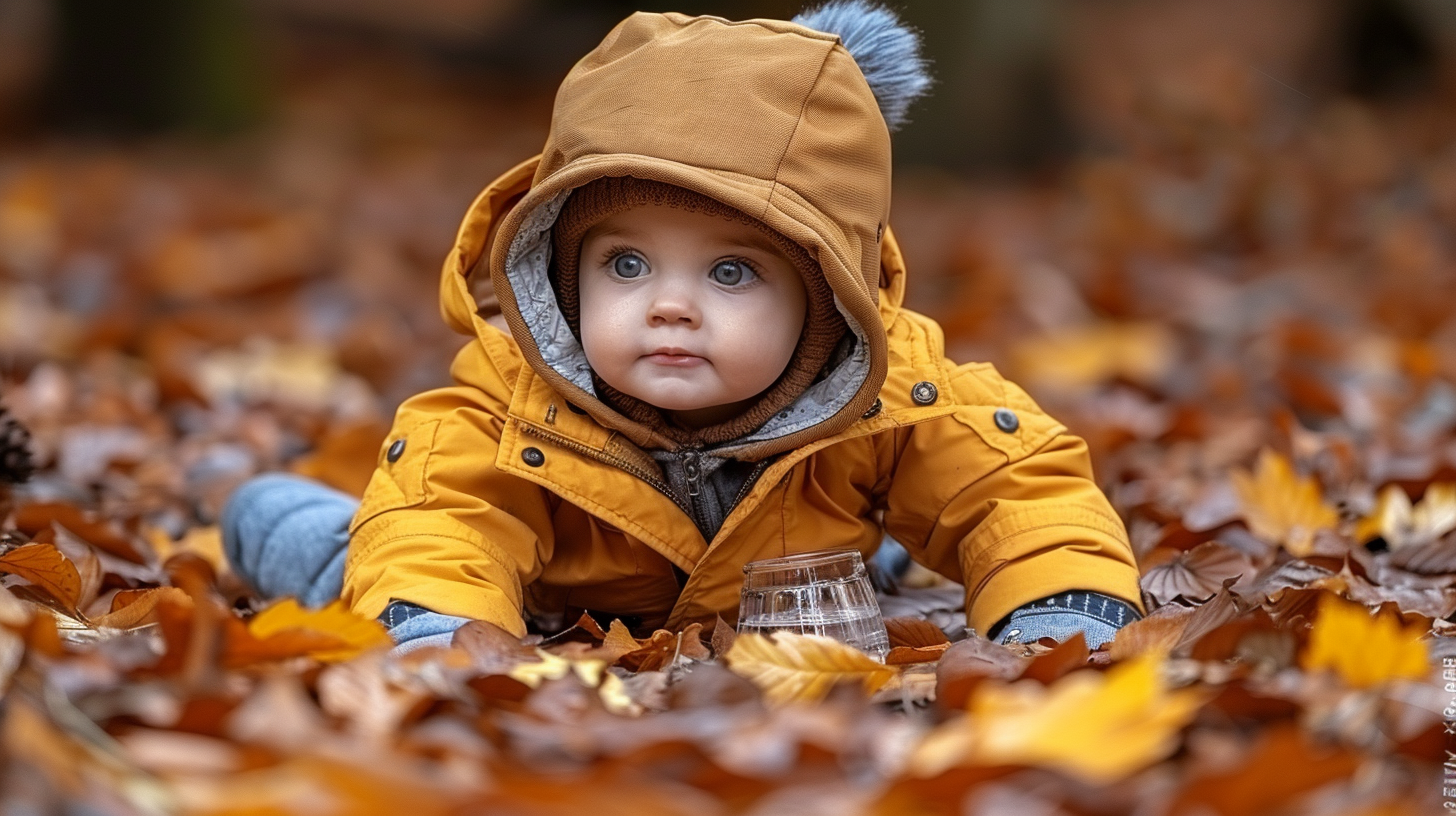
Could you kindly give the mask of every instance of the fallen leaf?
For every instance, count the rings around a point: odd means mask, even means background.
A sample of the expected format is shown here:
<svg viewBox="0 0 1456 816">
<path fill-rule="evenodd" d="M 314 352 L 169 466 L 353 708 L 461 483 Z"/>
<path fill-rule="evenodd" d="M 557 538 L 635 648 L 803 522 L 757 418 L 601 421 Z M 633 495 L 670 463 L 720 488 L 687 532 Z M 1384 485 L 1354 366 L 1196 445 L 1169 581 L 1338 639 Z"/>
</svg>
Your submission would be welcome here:
<svg viewBox="0 0 1456 816">
<path fill-rule="evenodd" d="M 1311 553 L 1316 532 L 1334 528 L 1339 519 L 1335 510 L 1324 503 L 1319 487 L 1311 477 L 1297 477 L 1289 461 L 1282 456 L 1266 448 L 1262 450 L 1253 473 L 1234 471 L 1231 476 L 1242 505 L 1244 518 L 1253 533 L 1260 538 L 1281 545 L 1293 555 L 1303 557 Z"/>
<path fill-rule="evenodd" d="M 1360 521 L 1356 528 L 1356 538 L 1361 544 L 1377 537 L 1383 538 L 1392 549 L 1430 543 L 1456 528 L 1456 483 L 1434 483 L 1427 487 L 1421 501 L 1413 506 L 1404 489 L 1397 485 L 1388 485 L 1380 492 L 1376 507 L 1370 515 Z"/>
<path fill-rule="evenodd" d="M 1102 323 L 1067 329 L 1047 336 L 1020 341 L 1012 351 L 1015 368 L 1021 378 L 1050 386 L 1077 389 L 1118 377 L 1140 383 L 1152 384 L 1161 378 L 1173 363 L 1176 341 L 1167 328 L 1159 323 L 1130 323 Z"/>
<path fill-rule="evenodd" d="M 950 646 L 949 641 L 931 646 L 921 646 L 917 647 L 901 646 L 892 647 L 885 660 L 886 665 L 894 666 L 937 662 Z"/>
<path fill-rule="evenodd" d="M 1145 618 L 1129 623 L 1117 631 L 1109 651 L 1112 661 L 1122 661 L 1147 653 L 1169 654 L 1178 645 L 1194 612 L 1193 608 L 1176 605 L 1166 605 L 1155 610 Z"/>
<path fill-rule="evenodd" d="M 1399 678 L 1421 679 L 1431 672 L 1426 646 L 1422 639 L 1426 627 L 1403 627 L 1393 614 L 1372 615 L 1365 607 L 1344 600 L 1330 593 L 1322 593 L 1306 650 L 1300 663 L 1307 671 L 1332 670 L 1354 688 L 1368 688 Z"/>
<path fill-rule="evenodd" d="M 311 610 L 300 607 L 296 600 L 289 598 L 276 603 L 253 617 L 247 624 L 248 634 L 265 643 L 274 638 L 288 633 L 301 631 L 321 634 L 338 640 L 338 646 L 322 649 L 309 649 L 307 655 L 324 662 L 336 662 L 350 659 L 368 650 L 391 647 L 393 642 L 384 626 L 378 621 L 357 615 L 346 609 L 341 601 L 336 601 L 321 609 Z"/>
<path fill-rule="evenodd" d="M 973 689 L 988 677 L 1008 681 L 1021 675 L 1030 661 L 1015 654 L 1009 648 L 984 638 L 970 637 L 952 644 L 942 655 L 936 667 L 936 698 L 942 706 L 951 709 L 964 708 Z"/>
<path fill-rule="evenodd" d="M 1044 684 L 1049 684 L 1077 668 L 1085 666 L 1090 653 L 1086 645 L 1085 635 L 1079 631 L 1066 640 L 1056 645 L 1044 653 L 1035 655 L 1027 665 L 1020 677 L 1036 680 Z"/>
<path fill-rule="evenodd" d="M 1193 780 L 1180 792 L 1169 813 L 1189 813 L 1189 805 L 1201 804 L 1224 816 L 1272 812 L 1280 809 L 1296 795 L 1315 789 L 1328 782 L 1350 778 L 1362 764 L 1359 755 L 1338 746 L 1317 746 L 1293 724 L 1277 724 L 1261 735 L 1256 746 L 1244 756 L 1236 768 Z"/>
<path fill-rule="evenodd" d="M 1207 695 L 1197 690 L 1169 690 L 1161 675 L 1162 657 L 1151 653 L 1111 667 L 1105 672 L 1075 672 L 1046 687 L 1037 682 L 983 683 L 972 694 L 968 715 L 951 720 L 933 731 L 913 753 L 909 765 L 918 776 L 934 776 L 956 766 L 1032 765 L 1056 769 L 1093 784 L 1112 783 L 1168 755 L 1177 747 L 1179 731 L 1191 721 Z"/>
<path fill-rule="evenodd" d="M 106 552 L 137 564 L 146 563 L 131 542 L 113 523 L 72 505 L 58 502 L 37 502 L 26 504 L 16 509 L 15 518 L 17 528 L 33 536 L 53 523 L 59 525 L 88 543 Z"/>
<path fill-rule="evenodd" d="M 889 682 L 896 672 L 852 647 L 823 636 L 776 632 L 768 636 L 751 633 L 740 633 L 724 660 L 732 671 L 753 681 L 771 703 L 778 705 L 793 702 L 814 702 L 824 698 L 834 686 L 841 684 L 858 684 L 870 695 Z"/>
<path fill-rule="evenodd" d="M 129 629 L 154 621 L 156 608 L 162 601 L 170 601 L 188 606 L 192 605 L 190 597 L 177 587 L 156 587 L 147 589 L 125 590 L 117 593 L 112 600 L 111 611 L 104 615 L 92 617 L 87 621 L 92 627 L 108 629 Z"/>
<path fill-rule="evenodd" d="M 55 545 L 47 543 L 33 543 L 13 549 L 0 557 L 0 571 L 20 576 L 45 592 L 63 606 L 63 610 L 75 618 L 79 613 L 77 609 L 82 595 L 82 580 L 74 564 L 61 553 Z"/>
<path fill-rule="evenodd" d="M 884 620 L 891 647 L 930 647 L 951 642 L 939 627 L 929 621 L 920 618 L 900 617 L 894 617 Z"/>
<path fill-rule="evenodd" d="M 701 641 L 701 623 L 691 623 L 683 632 L 673 633 L 666 630 L 657 630 L 647 642 L 619 656 L 618 664 L 632 671 L 657 671 L 674 664 L 678 659 L 705 660 L 710 658 L 711 654 Z M 613 637 L 609 631 L 608 638 Z M 613 624 L 620 625 L 620 621 Z M 624 635 L 626 630 L 622 627 Z"/>
<path fill-rule="evenodd" d="M 1180 596 L 1189 601 L 1201 601 L 1214 595 L 1227 579 L 1242 576 L 1251 577 L 1256 572 L 1249 556 L 1215 541 L 1209 541 L 1198 545 L 1191 550 L 1172 552 L 1162 549 L 1156 550 L 1143 567 L 1143 575 L 1140 583 L 1144 591 L 1160 605 L 1168 604 Z"/>
<path fill-rule="evenodd" d="M 721 658 L 730 651 L 736 637 L 736 630 L 719 615 L 715 620 L 710 640 L 710 644 L 714 655 Z"/>
<path fill-rule="evenodd" d="M 466 651 L 470 656 L 477 670 L 485 674 L 505 674 L 519 663 L 537 660 L 535 649 L 522 643 L 515 635 L 492 623 L 477 620 L 468 622 L 455 631 L 452 640 L 452 645 Z"/>
</svg>

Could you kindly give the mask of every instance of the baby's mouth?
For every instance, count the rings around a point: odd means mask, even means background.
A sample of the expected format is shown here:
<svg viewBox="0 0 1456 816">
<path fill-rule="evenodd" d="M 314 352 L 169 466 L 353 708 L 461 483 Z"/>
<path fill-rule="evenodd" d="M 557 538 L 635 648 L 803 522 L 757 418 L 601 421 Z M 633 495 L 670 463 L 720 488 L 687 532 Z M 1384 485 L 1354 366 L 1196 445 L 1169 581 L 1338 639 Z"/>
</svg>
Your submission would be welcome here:
<svg viewBox="0 0 1456 816">
<path fill-rule="evenodd" d="M 673 347 L 659 349 L 643 357 L 648 361 L 660 365 L 679 367 L 685 367 L 705 364 L 707 360 L 684 349 Z"/>
</svg>

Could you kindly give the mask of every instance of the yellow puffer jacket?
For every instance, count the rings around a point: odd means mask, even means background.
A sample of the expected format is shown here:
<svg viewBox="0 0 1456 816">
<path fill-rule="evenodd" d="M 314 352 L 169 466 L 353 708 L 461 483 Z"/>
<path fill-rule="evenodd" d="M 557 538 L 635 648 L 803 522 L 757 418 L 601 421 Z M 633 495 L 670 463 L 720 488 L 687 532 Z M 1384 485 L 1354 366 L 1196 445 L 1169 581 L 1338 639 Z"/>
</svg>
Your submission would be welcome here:
<svg viewBox="0 0 1456 816">
<path fill-rule="evenodd" d="M 1122 524 L 1092 480 L 1086 446 L 986 364 L 957 365 L 946 359 L 939 325 L 902 307 L 906 271 L 889 226 L 890 137 L 867 82 L 836 37 L 785 22 L 642 13 L 627 19 L 572 70 L 559 91 L 544 153 L 501 175 L 472 204 L 442 273 L 441 302 L 446 322 L 472 338 L 453 362 L 454 386 L 418 394 L 402 405 L 352 526 L 343 598 L 355 611 L 373 618 L 396 600 L 525 632 L 524 614 L 555 623 L 587 609 L 672 628 L 720 615 L 734 622 L 745 563 L 824 547 L 853 547 L 870 556 L 888 531 L 922 564 L 965 585 L 968 623 L 981 633 L 1021 604 L 1061 591 L 1084 588 L 1121 598 L 1139 608 L 1138 571 Z M 595 398 L 581 348 L 560 316 L 546 276 L 552 222 L 571 190 L 596 178 L 625 175 L 667 182 L 700 192 L 751 214 L 809 249 L 824 271 L 853 335 L 853 351 L 795 404 L 748 437 L 708 452 L 764 466 L 709 542 L 673 499 L 649 450 L 675 447 Z M 510 334 L 486 322 L 498 302 Z"/>
</svg>

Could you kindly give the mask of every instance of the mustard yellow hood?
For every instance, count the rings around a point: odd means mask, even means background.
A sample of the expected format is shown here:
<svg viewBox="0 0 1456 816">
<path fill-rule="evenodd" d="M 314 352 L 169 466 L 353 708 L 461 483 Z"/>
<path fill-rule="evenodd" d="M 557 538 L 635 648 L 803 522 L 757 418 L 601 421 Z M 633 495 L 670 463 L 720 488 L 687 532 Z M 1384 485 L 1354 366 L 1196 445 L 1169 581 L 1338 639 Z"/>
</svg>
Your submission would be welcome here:
<svg viewBox="0 0 1456 816">
<path fill-rule="evenodd" d="M 585 355 L 561 315 L 547 276 L 554 220 L 573 189 L 603 176 L 631 176 L 669 183 L 702 193 L 751 215 L 804 246 L 819 263 L 853 335 L 853 347 L 842 363 L 761 429 L 717 453 L 759 459 L 837 433 L 866 413 L 884 381 L 888 364 L 881 284 L 894 293 L 889 309 L 897 309 L 903 271 L 886 229 L 890 197 L 890 135 L 874 96 L 858 65 L 836 36 L 777 19 L 734 22 L 714 17 L 637 13 L 622 22 L 568 74 L 557 95 L 550 132 L 543 154 L 512 169 L 486 189 L 468 212 L 442 279 L 442 311 L 454 329 L 486 339 L 497 331 L 478 317 L 480 294 L 492 291 L 525 360 L 564 398 L 641 447 L 672 448 L 676 445 L 612 410 L 594 395 Z"/>
</svg>

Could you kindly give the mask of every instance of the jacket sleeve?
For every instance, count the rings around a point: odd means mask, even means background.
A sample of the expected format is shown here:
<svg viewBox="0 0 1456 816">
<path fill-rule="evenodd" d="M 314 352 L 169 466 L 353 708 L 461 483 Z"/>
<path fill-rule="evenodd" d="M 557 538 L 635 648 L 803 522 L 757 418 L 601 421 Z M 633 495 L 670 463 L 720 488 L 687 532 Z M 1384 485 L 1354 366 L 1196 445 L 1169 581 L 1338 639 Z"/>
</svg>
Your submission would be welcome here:
<svg viewBox="0 0 1456 816">
<path fill-rule="evenodd" d="M 351 537 L 345 569 L 343 599 L 355 612 L 372 618 L 380 615 L 393 601 L 408 602 L 442 615 L 490 621 L 518 635 L 525 635 L 522 588 L 537 577 L 553 546 L 551 498 L 539 487 L 497 469 L 495 465 L 512 379 L 492 366 L 476 342 L 464 348 L 452 369 L 460 385 L 429 391 L 409 399 L 400 407 L 391 433 L 381 446 L 378 463 L 350 529 Z"/>
<path fill-rule="evenodd" d="M 968 623 L 980 635 L 1022 605 L 1067 590 L 1095 591 L 1124 600 L 1141 612 L 1138 569 L 1124 526 L 1093 479 L 1086 444 L 1040 410 L 1024 392 L 983 363 L 950 371 L 953 413 L 895 431 L 893 444 L 894 469 L 885 501 L 885 528 L 918 562 L 965 585 Z"/>
</svg>

